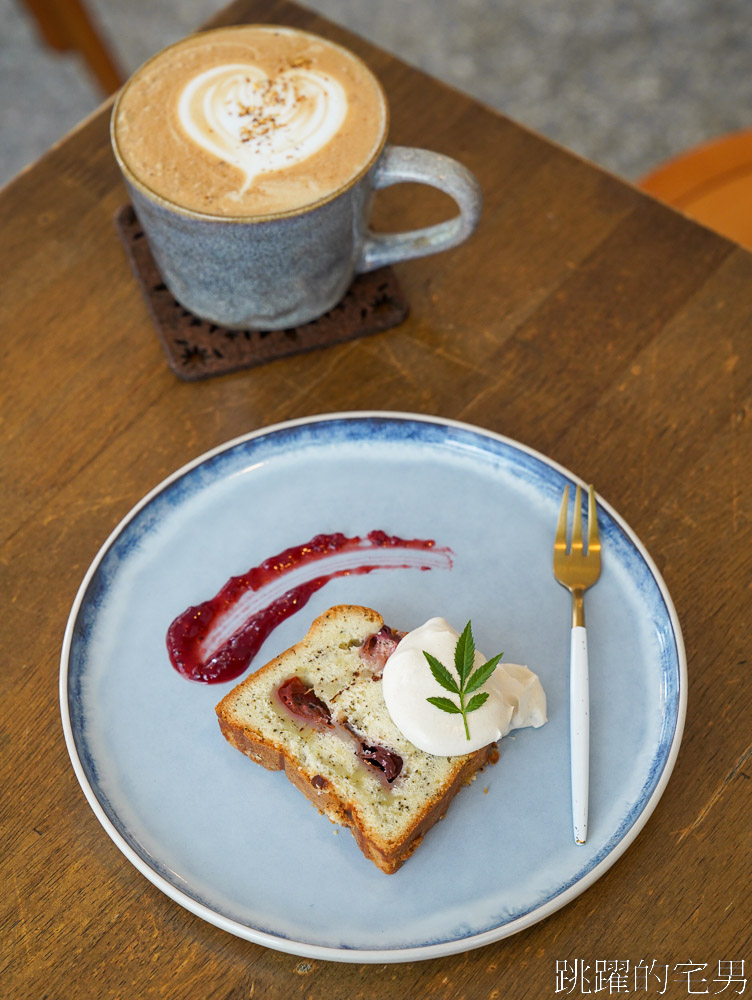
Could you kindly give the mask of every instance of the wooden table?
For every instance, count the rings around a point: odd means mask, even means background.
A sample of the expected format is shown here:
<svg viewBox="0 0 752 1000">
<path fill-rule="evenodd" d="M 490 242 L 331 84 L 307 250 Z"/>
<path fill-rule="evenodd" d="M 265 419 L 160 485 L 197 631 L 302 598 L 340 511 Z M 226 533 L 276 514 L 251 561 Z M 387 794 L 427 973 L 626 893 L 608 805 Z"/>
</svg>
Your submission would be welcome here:
<svg viewBox="0 0 752 1000">
<path fill-rule="evenodd" d="M 442 150 L 463 160 L 482 182 L 487 202 L 478 235 L 459 250 L 397 269 L 412 309 L 408 322 L 387 333 L 200 383 L 181 382 L 169 370 L 112 224 L 125 195 L 108 143 L 106 106 L 1 193 L 3 458 L 2 549 L 4 621 L 0 982 L 5 997 L 62 1000 L 72 997 L 353 998 L 537 998 L 557 995 L 557 962 L 586 963 L 590 973 L 568 995 L 596 990 L 595 961 L 653 961 L 668 974 L 632 996 L 719 993 L 725 971 L 737 974 L 722 996 L 734 996 L 750 972 L 751 602 L 752 255 L 675 213 L 633 188 L 291 3 L 242 0 L 218 17 L 218 23 L 269 20 L 312 28 L 352 46 L 382 77 L 392 103 L 394 141 Z M 378 966 L 305 961 L 242 941 L 189 914 L 149 884 L 106 838 L 79 789 L 63 741 L 56 690 L 64 622 L 84 572 L 110 530 L 149 489 L 182 464 L 234 436 L 282 419 L 349 409 L 400 409 L 477 423 L 534 447 L 593 483 L 643 539 L 668 584 L 682 622 L 689 662 L 689 712 L 678 766 L 657 809 L 629 851 L 590 890 L 540 924 L 483 949 L 434 961 Z M 383 194 L 378 222 L 395 229 L 447 211 L 441 198 L 397 188 Z"/>
</svg>

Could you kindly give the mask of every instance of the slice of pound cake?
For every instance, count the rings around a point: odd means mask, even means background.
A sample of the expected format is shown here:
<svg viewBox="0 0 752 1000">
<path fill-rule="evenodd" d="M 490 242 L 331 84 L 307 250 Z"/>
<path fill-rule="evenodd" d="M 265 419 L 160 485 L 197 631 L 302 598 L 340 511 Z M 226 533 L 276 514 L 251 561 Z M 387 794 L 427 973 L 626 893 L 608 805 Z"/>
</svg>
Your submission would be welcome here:
<svg viewBox="0 0 752 1000">
<path fill-rule="evenodd" d="M 350 827 L 362 852 L 384 872 L 394 873 L 418 846 L 426 832 L 444 815 L 453 797 L 485 764 L 498 758 L 495 742 L 464 756 L 434 756 L 418 749 L 404 737 L 392 721 L 384 701 L 381 680 L 383 666 L 403 634 L 390 629 L 376 611 L 359 606 L 337 606 L 315 619 L 304 639 L 247 678 L 224 697 L 216 709 L 221 730 L 229 742 L 253 760 L 271 770 L 281 770 L 333 822 Z"/>
</svg>

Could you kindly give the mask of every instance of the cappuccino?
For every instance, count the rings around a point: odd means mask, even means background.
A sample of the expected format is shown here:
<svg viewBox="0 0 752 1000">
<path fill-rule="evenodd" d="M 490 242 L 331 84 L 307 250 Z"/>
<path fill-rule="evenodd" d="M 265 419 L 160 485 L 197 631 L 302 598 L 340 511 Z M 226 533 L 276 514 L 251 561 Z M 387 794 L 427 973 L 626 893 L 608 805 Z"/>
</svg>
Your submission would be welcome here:
<svg viewBox="0 0 752 1000">
<path fill-rule="evenodd" d="M 382 87 L 364 64 L 350 52 L 333 43 L 298 30 L 257 25 L 220 29 L 190 37 L 157 54 L 132 77 L 118 99 L 113 118 L 113 142 L 127 177 L 169 203 L 200 214 L 228 218 L 253 218 L 296 212 L 326 201 L 360 177 L 376 162 L 386 139 L 388 113 Z"/>
</svg>

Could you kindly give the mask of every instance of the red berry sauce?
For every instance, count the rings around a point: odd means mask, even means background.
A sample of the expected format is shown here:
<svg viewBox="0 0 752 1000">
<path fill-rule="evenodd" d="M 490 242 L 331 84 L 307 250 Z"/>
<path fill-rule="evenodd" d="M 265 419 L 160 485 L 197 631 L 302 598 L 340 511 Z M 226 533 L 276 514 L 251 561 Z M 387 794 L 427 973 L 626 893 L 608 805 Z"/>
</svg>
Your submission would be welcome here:
<svg viewBox="0 0 752 1000">
<path fill-rule="evenodd" d="M 363 537 L 348 537 L 341 533 L 319 534 L 306 543 L 292 547 L 252 568 L 245 574 L 231 578 L 214 597 L 183 612 L 170 625 L 166 637 L 168 653 L 175 669 L 188 679 L 206 683 L 219 683 L 233 680 L 245 671 L 263 643 L 277 625 L 305 606 L 313 594 L 335 577 L 369 573 L 376 569 L 399 568 L 452 568 L 451 550 L 435 546 L 434 540 L 404 539 L 376 530 Z M 296 582 L 284 590 L 285 576 L 294 573 Z"/>
</svg>

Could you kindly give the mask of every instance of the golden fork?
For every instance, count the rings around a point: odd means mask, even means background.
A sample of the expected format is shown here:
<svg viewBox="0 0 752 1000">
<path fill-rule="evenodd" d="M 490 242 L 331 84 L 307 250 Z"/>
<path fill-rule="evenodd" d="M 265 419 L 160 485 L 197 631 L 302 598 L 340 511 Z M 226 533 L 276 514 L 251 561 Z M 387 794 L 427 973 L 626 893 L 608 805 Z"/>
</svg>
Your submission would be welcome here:
<svg viewBox="0 0 752 1000">
<path fill-rule="evenodd" d="M 572 593 L 572 621 L 570 651 L 570 747 L 574 841 L 583 845 L 587 837 L 589 782 L 589 692 L 587 638 L 584 611 L 584 592 L 598 580 L 601 570 L 601 549 L 598 532 L 596 501 L 593 487 L 589 486 L 587 549 L 583 547 L 581 489 L 577 484 L 575 498 L 570 551 L 567 551 L 567 521 L 569 494 L 569 486 L 565 486 L 555 536 L 553 560 L 553 568 L 555 579 Z"/>
</svg>

